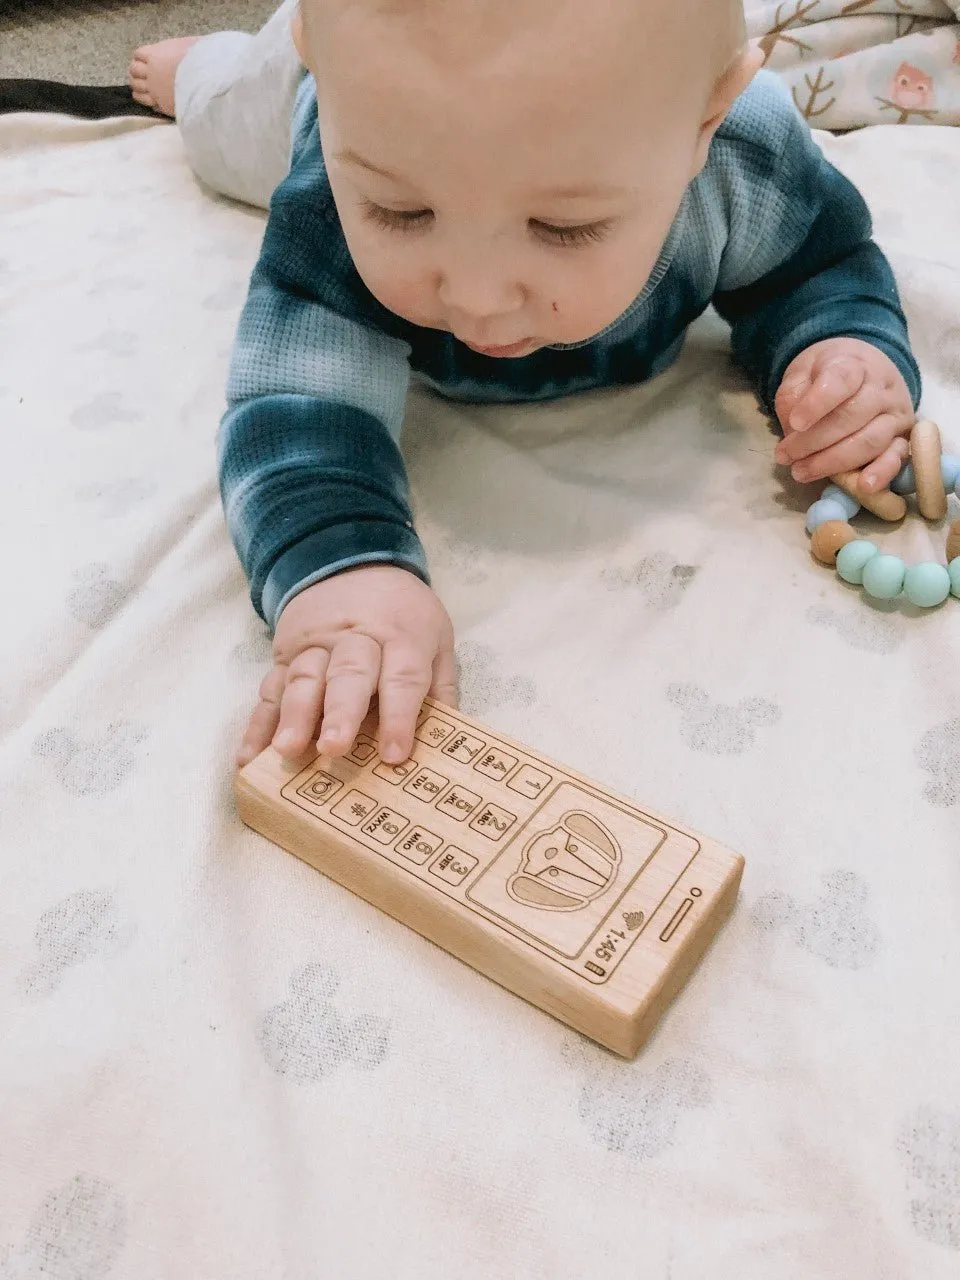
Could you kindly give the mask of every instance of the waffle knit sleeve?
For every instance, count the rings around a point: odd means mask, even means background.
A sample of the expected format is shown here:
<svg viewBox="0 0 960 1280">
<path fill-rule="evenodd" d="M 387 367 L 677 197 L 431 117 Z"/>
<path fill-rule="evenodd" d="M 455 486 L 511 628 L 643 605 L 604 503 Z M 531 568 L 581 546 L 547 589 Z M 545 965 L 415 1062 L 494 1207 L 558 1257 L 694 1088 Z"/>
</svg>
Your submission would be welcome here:
<svg viewBox="0 0 960 1280">
<path fill-rule="evenodd" d="M 826 159 L 781 85 L 770 76 L 764 91 L 750 98 L 757 120 L 738 119 L 719 144 L 726 150 L 731 228 L 713 301 L 717 311 L 732 324 L 732 353 L 752 379 L 765 409 L 770 413 L 785 370 L 800 351 L 834 335 L 859 338 L 883 350 L 900 370 L 917 406 L 922 388 L 893 274 L 885 256 L 873 240 L 869 211 L 857 188 Z"/>
<path fill-rule="evenodd" d="M 370 318 L 371 301 L 357 280 L 335 213 L 319 145 L 315 103 L 295 128 L 292 170 L 273 197 L 261 251 L 238 326 L 217 450 L 220 490 L 228 530 L 249 583 L 253 607 L 273 629 L 285 605 L 298 592 L 332 574 L 366 563 L 396 563 L 428 581 L 425 554 L 412 523 L 406 475 L 398 444 L 409 377 L 409 345 L 377 328 Z"/>
</svg>

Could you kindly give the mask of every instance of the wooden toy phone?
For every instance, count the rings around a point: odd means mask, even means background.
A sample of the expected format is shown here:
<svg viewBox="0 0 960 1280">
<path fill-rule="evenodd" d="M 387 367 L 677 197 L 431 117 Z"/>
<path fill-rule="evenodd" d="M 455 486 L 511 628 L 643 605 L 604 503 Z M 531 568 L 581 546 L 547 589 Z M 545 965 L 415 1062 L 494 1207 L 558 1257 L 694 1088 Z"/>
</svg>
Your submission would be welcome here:
<svg viewBox="0 0 960 1280">
<path fill-rule="evenodd" d="M 632 1058 L 691 972 L 736 901 L 743 857 L 656 815 L 428 698 L 419 717 L 413 756 L 401 766 L 384 764 L 377 754 L 375 718 L 369 716 L 347 757 L 333 760 L 315 754 L 288 764 L 270 747 L 236 774 L 235 791 L 239 814 L 246 824 L 511 991 L 621 1055 Z"/>
</svg>

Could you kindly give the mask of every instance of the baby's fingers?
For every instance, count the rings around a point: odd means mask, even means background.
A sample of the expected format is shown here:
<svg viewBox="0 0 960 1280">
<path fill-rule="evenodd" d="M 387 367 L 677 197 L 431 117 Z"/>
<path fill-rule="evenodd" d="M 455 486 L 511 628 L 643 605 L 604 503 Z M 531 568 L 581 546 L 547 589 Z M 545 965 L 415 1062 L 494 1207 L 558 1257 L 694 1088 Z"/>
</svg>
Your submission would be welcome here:
<svg viewBox="0 0 960 1280">
<path fill-rule="evenodd" d="M 454 648 L 454 638 L 451 626 L 444 635 L 433 665 L 432 681 L 429 691 L 431 697 L 453 708 L 459 706 L 457 669 Z"/>
<path fill-rule="evenodd" d="M 279 725 L 272 744 L 284 758 L 294 758 L 304 752 L 315 738 L 323 704 L 326 678 L 330 655 L 326 648 L 312 647 L 298 654 L 290 664 L 287 673 L 286 686 L 281 697 Z"/>
<path fill-rule="evenodd" d="M 867 376 L 866 366 L 860 361 L 847 356 L 831 360 L 818 370 L 809 387 L 790 411 L 788 420 L 784 425 L 794 432 L 804 432 L 854 396 L 862 388 Z"/>
<path fill-rule="evenodd" d="M 259 701 L 250 718 L 236 757 L 238 768 L 245 766 L 270 744 L 279 721 L 281 700 L 286 678 L 286 667 L 276 664 L 264 678 L 259 689 Z"/>
<path fill-rule="evenodd" d="M 335 643 L 327 671 L 327 684 L 323 707 L 322 728 L 318 746 L 324 755 L 342 756 L 352 746 L 362 722 L 368 713 L 371 699 L 377 687 L 381 664 L 381 649 L 379 643 L 369 635 L 351 631 L 342 634 Z"/>
<path fill-rule="evenodd" d="M 431 682 L 431 655 L 422 648 L 418 648 L 403 639 L 385 645 L 379 687 L 379 740 L 381 757 L 389 763 L 398 764 L 408 759 L 412 751 L 417 718 Z"/>
<path fill-rule="evenodd" d="M 881 414 L 862 429 L 796 464 L 792 470 L 793 477 L 800 483 L 807 483 L 827 478 L 838 473 L 864 468 L 886 453 L 899 422 L 892 415 Z"/>
<path fill-rule="evenodd" d="M 909 454 L 909 444 L 906 438 L 898 437 L 890 445 L 874 462 L 865 467 L 861 473 L 858 486 L 864 493 L 876 493 L 888 488 L 902 467 Z"/>
</svg>

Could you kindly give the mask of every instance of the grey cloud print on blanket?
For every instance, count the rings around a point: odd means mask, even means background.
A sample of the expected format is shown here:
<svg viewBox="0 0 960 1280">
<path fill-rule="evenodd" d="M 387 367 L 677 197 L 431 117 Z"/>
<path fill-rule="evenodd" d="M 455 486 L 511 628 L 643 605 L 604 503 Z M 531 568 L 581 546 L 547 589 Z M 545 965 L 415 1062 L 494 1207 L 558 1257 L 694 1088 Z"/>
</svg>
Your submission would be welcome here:
<svg viewBox="0 0 960 1280">
<path fill-rule="evenodd" d="M 98 430 L 113 426 L 134 423 L 141 419 L 141 415 L 136 411 L 124 405 L 122 393 L 114 391 L 102 392 L 77 407 L 70 416 L 70 423 L 80 430 Z"/>
<path fill-rule="evenodd" d="M 906 638 L 906 628 L 903 619 L 878 612 L 872 607 L 860 607 L 842 613 L 825 605 L 812 605 L 806 612 L 806 619 L 814 625 L 833 631 L 851 647 L 864 652 L 886 655 L 894 652 L 901 646 Z"/>
<path fill-rule="evenodd" d="M 44 1199 L 27 1229 L 22 1247 L 14 1248 L 0 1263 L 0 1280 L 109 1280 L 124 1246 L 127 1230 L 127 1217 L 124 1202 L 112 1184 L 100 1178 L 81 1173 L 51 1193 Z"/>
<path fill-rule="evenodd" d="M 781 718 L 780 707 L 762 697 L 745 698 L 736 704 L 713 703 L 705 691 L 694 684 L 671 684 L 666 691 L 668 700 L 682 712 L 680 729 L 682 738 L 693 750 L 716 755 L 733 755 L 745 753 L 755 745 L 758 729 L 775 725 Z"/>
<path fill-rule="evenodd" d="M 96 956 L 116 953 L 129 944 L 135 930 L 120 920 L 114 899 L 103 892 L 79 891 L 62 899 L 41 915 L 35 930 L 35 942 L 39 957 L 21 973 L 20 984 L 25 996 L 34 999 L 50 994 L 59 987 L 66 971 Z"/>
<path fill-rule="evenodd" d="M 388 1053 L 389 1021 L 373 1015 L 360 1015 L 352 1019 L 342 1017 L 331 1002 L 341 980 L 326 966 L 313 962 L 296 971 L 291 980 L 291 998 L 275 1006 L 264 1015 L 259 1028 L 259 1043 L 267 1063 L 279 1074 L 298 1084 L 314 1083 L 338 1066 L 345 1064 L 367 1068 L 379 1065 Z"/>
<path fill-rule="evenodd" d="M 499 655 L 485 644 L 466 641 L 458 645 L 456 653 L 459 681 L 461 707 L 466 715 L 480 716 L 497 706 L 528 707 L 537 701 L 537 687 L 532 679 L 523 675 L 507 675 L 501 672 Z"/>
<path fill-rule="evenodd" d="M 73 576 L 78 585 L 68 594 L 66 602 L 67 608 L 76 620 L 94 629 L 102 628 L 122 607 L 129 595 L 129 589 L 110 576 L 109 566 L 99 562 L 92 562 L 75 571 Z"/>
<path fill-rule="evenodd" d="M 913 1227 L 919 1236 L 936 1245 L 960 1252 L 960 1112 L 950 1113 L 930 1107 L 920 1107 L 904 1122 L 897 1145 L 910 1177 L 914 1193 L 910 1201 L 909 1210 Z"/>
<path fill-rule="evenodd" d="M 452 535 L 446 535 L 436 548 L 436 557 L 446 570 L 458 579 L 461 584 L 475 586 L 487 581 L 489 574 L 483 562 L 484 554 L 480 548 L 459 540 Z"/>
<path fill-rule="evenodd" d="M 156 483 L 136 477 L 112 480 L 102 480 L 81 486 L 76 491 L 76 500 L 81 503 L 97 505 L 102 516 L 106 518 L 116 518 L 124 516 L 137 509 L 142 503 L 156 492 Z M 118 588 L 122 591 L 120 584 L 113 584 Z M 117 598 L 122 602 L 122 594 Z"/>
<path fill-rule="evenodd" d="M 652 1073 L 619 1062 L 611 1069 L 589 1073 L 581 1088 L 577 1112 L 594 1140 L 608 1150 L 638 1160 L 651 1159 L 665 1153 L 677 1140 L 687 1112 L 709 1106 L 711 1099 L 710 1081 L 702 1069 L 691 1060 L 677 1058 L 664 1061 Z"/>
<path fill-rule="evenodd" d="M 272 661 L 272 642 L 268 632 L 264 630 L 238 642 L 233 649 L 233 657 L 238 663 L 247 664 L 262 665 Z"/>
<path fill-rule="evenodd" d="M 663 552 L 658 552 L 640 560 L 628 568 L 612 567 L 604 570 L 601 576 L 605 586 L 610 590 L 638 590 L 648 605 L 659 610 L 667 610 L 675 607 L 698 572 L 697 566 L 675 562 Z"/>
<path fill-rule="evenodd" d="M 824 877 L 822 895 L 811 903 L 801 904 L 788 895 L 776 892 L 762 896 L 753 908 L 752 916 L 756 924 L 765 931 L 787 930 L 797 945 L 833 968 L 855 970 L 872 963 L 883 943 L 879 928 L 864 910 L 870 893 L 866 883 L 853 871 L 839 870 Z"/>
<path fill-rule="evenodd" d="M 33 743 L 34 754 L 52 764 L 59 782 L 69 793 L 79 796 L 102 795 L 114 790 L 122 784 L 138 762 L 137 748 L 148 738 L 146 727 L 124 721 L 115 721 L 104 729 L 84 739 L 67 728 L 52 729 L 40 735 Z"/>
<path fill-rule="evenodd" d="M 140 337 L 135 331 L 127 330 L 106 330 L 88 342 L 80 345 L 77 350 L 83 351 L 100 352 L 119 357 L 129 357 L 134 355 L 140 350 Z"/>
<path fill-rule="evenodd" d="M 929 772 L 930 776 L 923 789 L 924 798 L 931 804 L 942 807 L 949 807 L 960 801 L 960 717 L 950 720 L 926 732 L 921 738 L 916 751 L 916 759 L 921 768 Z"/>
</svg>

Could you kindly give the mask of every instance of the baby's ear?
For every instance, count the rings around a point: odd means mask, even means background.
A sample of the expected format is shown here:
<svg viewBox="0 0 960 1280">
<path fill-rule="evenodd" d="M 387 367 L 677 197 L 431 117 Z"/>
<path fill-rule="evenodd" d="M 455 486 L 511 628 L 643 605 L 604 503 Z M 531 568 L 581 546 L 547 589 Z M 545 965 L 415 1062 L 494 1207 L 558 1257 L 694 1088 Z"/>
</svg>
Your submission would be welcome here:
<svg viewBox="0 0 960 1280">
<path fill-rule="evenodd" d="M 712 138 L 735 101 L 747 88 L 763 65 L 765 58 L 763 50 L 757 44 L 748 44 L 739 52 L 719 78 L 709 99 L 697 144 L 691 178 L 699 173 L 705 163 Z"/>
</svg>

